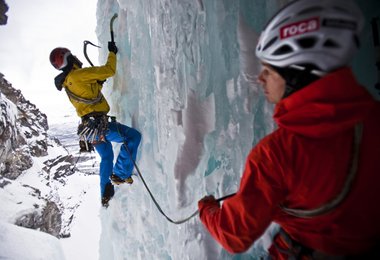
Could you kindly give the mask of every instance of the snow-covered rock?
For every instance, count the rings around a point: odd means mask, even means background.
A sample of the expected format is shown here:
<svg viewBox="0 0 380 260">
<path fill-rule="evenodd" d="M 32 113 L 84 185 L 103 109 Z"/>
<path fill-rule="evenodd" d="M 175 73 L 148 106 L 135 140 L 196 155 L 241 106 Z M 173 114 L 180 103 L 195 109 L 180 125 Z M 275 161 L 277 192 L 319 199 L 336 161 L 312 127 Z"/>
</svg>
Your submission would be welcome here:
<svg viewBox="0 0 380 260">
<path fill-rule="evenodd" d="M 25 170 L 31 167 L 33 163 L 32 156 L 40 157 L 47 155 L 47 148 L 48 142 L 46 132 L 48 128 L 47 117 L 37 109 L 35 105 L 26 100 L 19 90 L 14 89 L 10 83 L 5 80 L 4 76 L 0 73 L 0 90 L 1 94 L 0 99 L 1 112 L 0 129 L 0 142 L 3 144 L 0 149 L 1 175 L 11 179 L 15 179 Z"/>
<path fill-rule="evenodd" d="M 26 100 L 20 91 L 13 88 L 11 84 L 5 80 L 4 76 L 0 73 L 0 103 L 1 107 L 0 128 L 0 199 L 2 203 L 2 210 L 0 214 L 0 220 L 20 226 L 39 230 L 50 234 L 56 237 L 70 237 L 70 226 L 74 218 L 74 213 L 79 206 L 86 191 L 86 186 L 81 178 L 95 171 L 87 171 L 86 173 L 78 172 L 81 164 L 89 160 L 88 156 L 73 155 L 74 147 L 70 150 L 63 146 L 57 138 L 49 135 L 47 117 L 35 105 Z M 61 130 L 60 134 L 73 130 L 70 126 L 67 130 Z M 71 135 L 71 142 L 76 139 Z M 75 185 L 77 181 L 81 185 Z M 72 185 L 67 187 L 68 182 Z"/>
</svg>

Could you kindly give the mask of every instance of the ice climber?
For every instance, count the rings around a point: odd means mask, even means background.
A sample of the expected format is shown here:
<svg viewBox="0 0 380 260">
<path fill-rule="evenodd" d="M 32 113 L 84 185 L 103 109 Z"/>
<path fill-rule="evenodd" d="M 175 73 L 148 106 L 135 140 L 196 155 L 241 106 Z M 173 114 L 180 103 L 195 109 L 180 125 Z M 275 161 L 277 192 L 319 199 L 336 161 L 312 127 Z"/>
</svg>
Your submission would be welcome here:
<svg viewBox="0 0 380 260">
<path fill-rule="evenodd" d="M 50 62 L 56 69 L 64 71 L 55 78 L 55 85 L 59 91 L 64 89 L 70 101 L 75 108 L 78 115 L 81 119 L 81 123 L 78 128 L 78 134 L 81 140 L 81 148 L 87 150 L 94 146 L 101 158 L 100 167 L 100 180 L 101 202 L 103 206 L 107 207 L 110 199 L 114 196 L 114 185 L 125 183 L 132 184 L 133 180 L 131 175 L 134 167 L 133 161 L 131 159 L 135 160 L 137 151 L 141 138 L 141 134 L 135 129 L 117 122 L 115 118 L 107 115 L 110 109 L 109 105 L 101 91 L 105 80 L 115 74 L 116 66 L 116 54 L 118 50 L 114 42 L 108 42 L 109 55 L 106 64 L 102 66 L 82 68 L 82 64 L 79 59 L 75 56 L 66 48 L 59 47 L 54 49 L 50 55 Z M 121 147 L 117 158 L 114 165 L 114 155 L 111 142 L 124 143 Z"/>
<path fill-rule="evenodd" d="M 359 46 L 359 35 L 364 23 L 362 13 L 352 0 L 301 0 L 291 2 L 277 13 L 266 25 L 256 47 L 256 55 L 263 64 L 258 78 L 268 101 L 276 104 L 273 117 L 279 127 L 253 148 L 248 156 L 238 192 L 220 206 L 213 196 L 207 196 L 198 202 L 201 221 L 216 240 L 230 253 L 244 252 L 261 236 L 272 222 L 279 224 L 280 230 L 275 236 L 269 250 L 272 259 L 380 259 L 380 208 L 378 204 L 380 197 L 380 166 L 378 162 L 380 153 L 380 104 L 357 82 L 349 64 Z"/>
</svg>

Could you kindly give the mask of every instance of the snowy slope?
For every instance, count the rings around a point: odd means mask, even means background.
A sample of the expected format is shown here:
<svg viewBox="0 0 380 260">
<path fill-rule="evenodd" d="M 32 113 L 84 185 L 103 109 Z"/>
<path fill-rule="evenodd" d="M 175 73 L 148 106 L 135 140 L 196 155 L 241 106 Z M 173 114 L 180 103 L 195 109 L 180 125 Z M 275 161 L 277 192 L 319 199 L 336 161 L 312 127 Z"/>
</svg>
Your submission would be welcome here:
<svg viewBox="0 0 380 260">
<path fill-rule="evenodd" d="M 13 260 L 64 260 L 65 258 L 59 240 L 52 236 L 42 232 L 20 227 L 0 221 L 0 259 Z"/>
</svg>

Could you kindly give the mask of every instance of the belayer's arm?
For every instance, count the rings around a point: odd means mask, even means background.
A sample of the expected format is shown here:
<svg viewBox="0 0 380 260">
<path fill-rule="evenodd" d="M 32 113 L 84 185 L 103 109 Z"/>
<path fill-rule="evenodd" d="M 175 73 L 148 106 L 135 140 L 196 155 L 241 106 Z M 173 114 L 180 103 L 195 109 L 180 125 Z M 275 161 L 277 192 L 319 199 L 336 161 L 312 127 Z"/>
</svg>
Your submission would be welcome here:
<svg viewBox="0 0 380 260">
<path fill-rule="evenodd" d="M 216 203 L 206 203 L 199 208 L 200 216 L 202 222 L 216 240 L 228 251 L 232 253 L 240 253 L 246 251 L 252 244 L 256 240 L 263 234 L 272 221 L 276 209 L 278 204 L 284 197 L 284 192 L 282 192 L 276 178 L 272 175 L 273 171 L 278 170 L 273 167 L 275 162 L 270 158 L 266 156 L 269 155 L 256 147 L 248 157 L 244 173 L 241 181 L 239 190 L 236 195 L 224 201 L 221 209 Z"/>
</svg>

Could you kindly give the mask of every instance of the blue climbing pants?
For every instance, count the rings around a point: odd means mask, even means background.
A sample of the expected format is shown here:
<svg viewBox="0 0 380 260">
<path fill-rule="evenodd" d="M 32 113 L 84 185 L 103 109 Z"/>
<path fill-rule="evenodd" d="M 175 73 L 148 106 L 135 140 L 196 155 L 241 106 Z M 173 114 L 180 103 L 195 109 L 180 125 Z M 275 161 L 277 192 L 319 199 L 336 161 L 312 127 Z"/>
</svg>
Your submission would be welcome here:
<svg viewBox="0 0 380 260">
<path fill-rule="evenodd" d="M 106 184 L 110 182 L 110 175 L 113 173 L 122 179 L 125 179 L 131 176 L 134 166 L 134 162 L 136 159 L 137 150 L 141 140 L 141 134 L 135 129 L 119 123 L 117 122 L 108 122 L 108 129 L 106 133 L 104 142 L 100 142 L 95 145 L 95 148 L 101 158 L 100 167 L 100 179 L 101 197 L 104 193 Z M 111 142 L 122 143 L 119 154 L 114 165 L 114 154 Z M 126 148 L 127 145 L 128 151 Z"/>
</svg>

